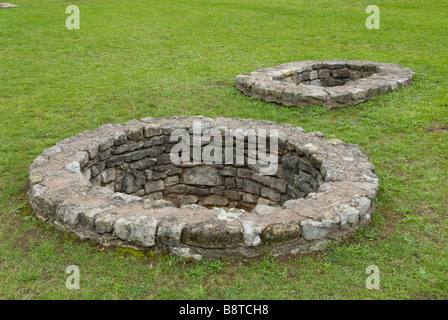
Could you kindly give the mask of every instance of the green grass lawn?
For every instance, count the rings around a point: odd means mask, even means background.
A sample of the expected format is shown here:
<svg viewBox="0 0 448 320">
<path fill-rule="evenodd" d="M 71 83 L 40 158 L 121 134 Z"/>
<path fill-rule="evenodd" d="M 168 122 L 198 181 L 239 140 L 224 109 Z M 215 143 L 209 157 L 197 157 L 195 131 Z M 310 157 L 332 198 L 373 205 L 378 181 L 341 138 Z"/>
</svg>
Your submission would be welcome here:
<svg viewBox="0 0 448 320">
<path fill-rule="evenodd" d="M 448 0 L 380 1 L 192 0 L 66 1 L 44 0 L 17 0 L 18 8 L 0 9 L 0 298 L 5 299 L 448 299 L 448 33 Z M 233 259 L 190 261 L 98 246 L 73 239 L 37 221 L 32 215 L 25 195 L 29 165 L 40 153 L 62 139 L 107 123 L 123 123 L 134 118 L 167 116 L 196 115 L 264 119 L 303 127 L 307 131 L 321 131 L 329 137 L 357 144 L 370 156 L 380 179 L 378 207 L 370 225 L 360 230 L 353 239 L 335 244 L 322 252 L 278 258 L 268 255 L 255 259 Z M 330 110 L 317 106 L 300 109 L 283 107 L 244 96 L 234 87 L 235 75 L 288 62 L 310 59 L 355 59 L 397 63 L 413 69 L 416 73 L 413 85 L 357 106 Z M 71 4 L 79 5 L 81 29 L 67 30 L 65 8 Z M 367 30 L 365 9 L 370 3 L 380 7 L 380 29 Z M 378 265 L 380 272 L 380 289 L 366 289 L 366 270 L 368 265 Z M 80 267 L 80 290 L 68 290 L 65 286 L 69 264 Z"/>
</svg>

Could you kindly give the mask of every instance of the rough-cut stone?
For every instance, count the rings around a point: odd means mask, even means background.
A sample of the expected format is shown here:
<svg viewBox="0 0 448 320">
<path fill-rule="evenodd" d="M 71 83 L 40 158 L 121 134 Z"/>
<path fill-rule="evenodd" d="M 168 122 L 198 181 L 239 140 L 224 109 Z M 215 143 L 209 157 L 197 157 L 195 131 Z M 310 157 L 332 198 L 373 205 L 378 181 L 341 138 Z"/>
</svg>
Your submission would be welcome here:
<svg viewBox="0 0 448 320">
<path fill-rule="evenodd" d="M 105 210 L 102 208 L 92 208 L 94 209 L 86 210 L 81 212 L 79 218 L 81 225 L 90 229 L 95 229 L 95 220 L 98 215 Z"/>
<path fill-rule="evenodd" d="M 280 223 L 268 225 L 263 231 L 261 235 L 261 238 L 264 244 L 275 244 L 277 245 L 280 244 L 288 243 L 298 239 L 301 234 L 301 228 L 299 222 L 286 222 L 284 223 Z"/>
<path fill-rule="evenodd" d="M 153 200 L 145 199 L 143 203 L 143 207 L 146 209 L 159 209 L 169 207 L 175 207 L 171 201 L 166 200 L 162 199 L 157 200 Z"/>
<path fill-rule="evenodd" d="M 261 196 L 268 198 L 275 202 L 279 202 L 281 197 L 281 194 L 278 192 L 269 188 L 263 187 L 261 189 Z"/>
<path fill-rule="evenodd" d="M 145 185 L 145 189 L 146 193 L 152 193 L 157 191 L 164 190 L 165 186 L 163 181 L 161 180 L 157 180 L 152 182 L 147 182 Z"/>
<path fill-rule="evenodd" d="M 338 216 L 340 220 L 340 228 L 343 229 L 347 229 L 352 225 L 358 224 L 359 216 L 359 210 L 349 205 L 345 204 L 342 204 L 335 207 L 334 211 Z"/>
<path fill-rule="evenodd" d="M 80 163 L 77 161 L 72 161 L 68 163 L 65 168 L 66 170 L 72 173 L 80 173 L 81 171 Z"/>
<path fill-rule="evenodd" d="M 196 247 L 205 248 L 234 248 L 242 245 L 243 242 L 242 229 L 240 222 L 230 222 L 219 220 L 211 220 L 193 225 L 187 225 L 184 229 L 181 240 L 182 243 Z"/>
<path fill-rule="evenodd" d="M 125 156 L 123 155 L 117 155 L 112 157 L 106 161 L 106 165 L 107 167 L 111 167 L 118 166 L 124 163 L 125 161 Z"/>
<path fill-rule="evenodd" d="M 192 195 L 185 195 L 180 198 L 180 204 L 181 206 L 190 204 L 194 204 L 198 202 L 199 200 L 200 199 L 196 196 Z"/>
<path fill-rule="evenodd" d="M 111 181 L 115 180 L 115 170 L 112 168 L 110 168 L 101 172 L 101 180 L 103 183 L 107 183 Z"/>
<path fill-rule="evenodd" d="M 243 202 L 252 203 L 256 203 L 258 199 L 258 196 L 250 194 L 244 194 L 242 197 Z"/>
<path fill-rule="evenodd" d="M 33 185 L 37 183 L 42 181 L 44 178 L 42 174 L 35 172 L 31 174 L 30 174 L 29 178 L 31 186 L 32 185 Z"/>
<path fill-rule="evenodd" d="M 131 242 L 144 247 L 152 247 L 155 243 L 155 238 L 158 221 L 154 218 L 146 216 L 138 216 L 140 217 L 122 218 L 117 220 L 114 227 L 114 231 L 117 237 L 123 240 Z"/>
<path fill-rule="evenodd" d="M 73 227 L 77 225 L 79 222 L 80 213 L 84 211 L 86 209 L 80 206 L 61 206 L 57 208 L 56 212 L 56 216 L 60 219 L 65 223 Z"/>
<path fill-rule="evenodd" d="M 134 126 L 132 126 L 127 129 L 127 138 L 130 140 L 138 141 L 143 139 L 143 131 L 142 127 L 138 126 L 132 127 Z"/>
<path fill-rule="evenodd" d="M 259 184 L 255 182 L 248 180 L 244 180 L 243 182 L 243 186 L 242 186 L 244 191 L 251 194 L 260 195 L 260 192 L 261 188 Z"/>
<path fill-rule="evenodd" d="M 309 241 L 310 240 L 320 239 L 326 236 L 329 231 L 333 228 L 335 222 L 330 220 L 317 221 L 311 220 L 306 220 L 301 223 L 302 233 L 302 235 L 304 239 Z"/>
<path fill-rule="evenodd" d="M 148 138 L 150 137 L 157 136 L 162 134 L 162 130 L 160 126 L 158 126 L 155 124 L 146 124 L 148 125 L 144 125 L 144 136 Z"/>
<path fill-rule="evenodd" d="M 283 203 L 282 208 L 286 209 L 290 209 L 294 207 L 296 205 L 301 203 L 304 199 L 302 198 L 300 199 L 294 199 L 286 201 Z"/>
<path fill-rule="evenodd" d="M 170 246 L 179 246 L 183 228 L 186 224 L 185 220 L 181 218 L 177 217 L 174 217 L 163 220 L 160 225 L 157 234 L 157 239 L 165 245 Z"/>
<path fill-rule="evenodd" d="M 240 217 L 246 213 L 246 211 L 242 209 L 233 208 L 227 209 L 219 208 L 215 207 L 214 209 L 213 207 L 213 211 L 217 212 L 217 218 L 220 220 L 225 220 L 229 221 L 236 220 Z"/>
<path fill-rule="evenodd" d="M 262 228 L 251 221 L 242 221 L 243 231 L 243 236 L 244 242 L 246 246 L 256 246 L 260 244 L 261 244 L 261 240 L 260 235 L 262 231 Z"/>
<path fill-rule="evenodd" d="M 190 248 L 179 248 L 176 247 L 172 248 L 171 252 L 174 256 L 178 256 L 184 258 L 192 258 L 199 261 L 200 260 L 202 259 L 202 255 L 190 253 Z"/>
<path fill-rule="evenodd" d="M 101 233 L 99 234 L 109 233 L 113 231 L 113 227 L 115 222 L 115 219 L 114 218 L 110 216 L 106 216 L 106 217 L 97 218 L 95 221 L 95 228 L 96 232 Z"/>
<path fill-rule="evenodd" d="M 195 167 L 191 168 L 186 168 L 182 174 L 182 178 L 185 184 L 190 185 L 195 185 L 214 186 L 222 184 L 222 179 L 217 169 L 212 167 Z"/>
<path fill-rule="evenodd" d="M 210 195 L 205 198 L 202 203 L 206 206 L 225 206 L 229 203 L 228 199 L 224 196 L 214 195 Z"/>
<path fill-rule="evenodd" d="M 282 209 L 278 207 L 274 207 L 266 205 L 258 205 L 251 211 L 254 213 L 261 216 L 265 216 L 273 214 L 278 212 Z"/>
<path fill-rule="evenodd" d="M 109 199 L 114 202 L 116 202 L 123 205 L 127 205 L 131 203 L 138 202 L 142 202 L 143 200 L 142 198 L 126 194 L 117 192 L 111 195 Z"/>
</svg>

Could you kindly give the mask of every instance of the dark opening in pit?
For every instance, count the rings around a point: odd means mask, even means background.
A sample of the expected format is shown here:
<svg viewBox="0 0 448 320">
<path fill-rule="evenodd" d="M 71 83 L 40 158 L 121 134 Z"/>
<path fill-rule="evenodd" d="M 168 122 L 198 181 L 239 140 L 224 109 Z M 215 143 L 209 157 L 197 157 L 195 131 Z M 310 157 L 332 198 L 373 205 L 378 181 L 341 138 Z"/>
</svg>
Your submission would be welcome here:
<svg viewBox="0 0 448 320">
<path fill-rule="evenodd" d="M 339 65 L 335 63 L 330 65 L 321 65 L 317 64 L 313 66 L 313 69 L 307 69 L 303 68 L 293 75 L 285 76 L 282 78 L 281 82 L 287 83 L 291 83 L 324 87 L 333 87 L 342 86 L 351 81 L 355 81 L 362 78 L 367 78 L 378 72 L 376 66 L 372 65 L 366 65 L 362 66 L 353 64 L 354 65 L 341 64 Z"/>
<path fill-rule="evenodd" d="M 296 150 L 291 151 L 284 145 L 278 144 L 278 159 L 275 172 L 271 175 L 263 175 L 257 166 L 248 163 L 248 142 L 246 137 L 244 148 L 244 164 L 237 164 L 235 158 L 231 164 L 226 164 L 224 160 L 219 164 L 184 164 L 174 165 L 170 157 L 170 153 L 177 142 L 170 142 L 170 134 L 160 134 L 149 137 L 144 137 L 134 141 L 129 140 L 100 152 L 95 161 L 90 161 L 83 170 L 85 174 L 90 174 L 90 181 L 96 185 L 106 187 L 113 191 L 141 197 L 145 199 L 157 200 L 162 199 L 171 201 L 176 207 L 191 204 L 196 204 L 207 207 L 221 207 L 240 208 L 250 212 L 258 203 L 278 207 L 288 200 L 302 198 L 308 194 L 317 190 L 322 181 L 320 170 L 304 155 L 299 155 Z M 209 142 L 202 140 L 201 145 L 201 153 L 206 148 Z M 234 140 L 233 155 L 237 152 L 236 140 Z M 195 152 L 191 149 L 191 155 Z"/>
</svg>

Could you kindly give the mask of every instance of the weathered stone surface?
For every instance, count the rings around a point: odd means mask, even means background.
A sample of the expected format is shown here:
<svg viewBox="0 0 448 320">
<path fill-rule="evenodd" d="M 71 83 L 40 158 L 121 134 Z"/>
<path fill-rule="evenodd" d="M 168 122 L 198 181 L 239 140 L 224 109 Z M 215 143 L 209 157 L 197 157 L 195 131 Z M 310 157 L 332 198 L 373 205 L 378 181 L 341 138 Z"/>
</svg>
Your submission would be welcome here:
<svg viewBox="0 0 448 320">
<path fill-rule="evenodd" d="M 302 198 L 298 199 L 295 199 L 289 200 L 283 203 L 282 208 L 286 209 L 290 209 L 294 206 L 301 203 L 304 199 Z"/>
<path fill-rule="evenodd" d="M 144 136 L 148 138 L 150 137 L 157 136 L 162 134 L 162 130 L 161 127 L 156 124 L 148 124 L 144 125 Z"/>
<path fill-rule="evenodd" d="M 145 195 L 145 201 L 146 199 L 149 200 L 157 200 L 162 199 L 164 195 L 163 194 L 161 191 L 156 191 L 158 192 L 155 192 Z"/>
<path fill-rule="evenodd" d="M 171 201 L 166 200 L 162 199 L 157 200 L 153 200 L 145 199 L 143 203 L 143 207 L 146 209 L 159 209 L 169 207 L 175 207 Z"/>
<path fill-rule="evenodd" d="M 70 161 L 65 167 L 66 170 L 72 173 L 80 173 L 81 171 L 80 163 L 77 161 Z"/>
<path fill-rule="evenodd" d="M 225 177 L 228 176 L 233 177 L 237 175 L 237 169 L 233 168 L 222 168 L 224 169 L 220 169 L 219 172 L 220 175 Z"/>
<path fill-rule="evenodd" d="M 115 178 L 115 182 L 114 186 L 117 191 L 122 191 L 125 193 L 129 194 L 133 193 L 142 188 L 146 180 L 146 176 L 144 172 L 136 170 L 126 169 L 120 170 L 116 170 Z"/>
<path fill-rule="evenodd" d="M 163 189 L 163 193 L 166 194 L 182 194 L 186 192 L 187 188 L 187 186 L 182 184 L 179 184 L 177 185 L 166 187 Z"/>
<path fill-rule="evenodd" d="M 261 244 L 261 237 L 260 237 L 262 230 L 262 228 L 251 221 L 242 221 L 243 231 L 243 236 L 244 242 L 246 246 L 256 246 L 260 244 Z"/>
<path fill-rule="evenodd" d="M 139 217 L 122 218 L 118 219 L 115 224 L 114 231 L 117 237 L 123 240 L 131 242 L 144 247 L 152 247 L 155 243 L 155 238 L 158 221 L 154 218 L 146 216 L 137 216 Z"/>
<path fill-rule="evenodd" d="M 155 180 L 157 181 L 147 182 L 145 185 L 145 189 L 146 193 L 152 193 L 158 191 L 164 190 L 165 186 L 163 181 L 161 180 Z"/>
<path fill-rule="evenodd" d="M 233 208 L 227 209 L 214 207 L 212 211 L 216 212 L 217 213 L 217 217 L 219 220 L 223 220 L 230 221 L 236 220 L 246 213 L 246 211 L 242 209 Z"/>
<path fill-rule="evenodd" d="M 58 146 L 57 145 L 43 151 L 42 154 L 43 156 L 48 157 L 52 157 L 60 153 L 63 150 Z M 77 159 L 71 159 L 75 161 Z"/>
<path fill-rule="evenodd" d="M 95 221 L 95 228 L 96 232 L 101 233 L 99 234 L 109 233 L 113 231 L 113 228 L 115 221 L 111 216 L 107 216 L 105 217 L 97 218 Z"/>
<path fill-rule="evenodd" d="M 100 162 L 92 166 L 90 170 L 91 170 L 91 176 L 92 178 L 100 174 L 106 167 L 106 163 L 104 162 Z"/>
<path fill-rule="evenodd" d="M 106 166 L 109 167 L 118 166 L 124 163 L 125 159 L 125 156 L 123 155 L 117 155 L 112 157 L 106 161 Z"/>
<path fill-rule="evenodd" d="M 190 204 L 194 204 L 198 202 L 199 200 L 199 198 L 197 196 L 193 195 L 185 195 L 180 198 L 180 204 L 181 206 Z"/>
<path fill-rule="evenodd" d="M 301 228 L 299 222 L 287 222 L 274 224 L 269 225 L 262 231 L 261 236 L 263 243 L 268 244 L 273 244 L 277 245 L 291 242 L 299 238 L 301 234 Z"/>
<path fill-rule="evenodd" d="M 78 151 L 71 155 L 70 158 L 72 161 L 76 161 L 79 162 L 80 166 L 81 167 L 85 167 L 89 160 L 89 154 L 85 151 Z"/>
<path fill-rule="evenodd" d="M 99 139 L 98 140 L 98 152 L 102 152 L 105 151 L 113 146 L 115 142 L 113 137 L 107 136 Z"/>
<path fill-rule="evenodd" d="M 143 128 L 139 126 L 132 126 L 126 129 L 127 133 L 127 138 L 130 140 L 134 140 L 134 141 L 143 139 Z"/>
<path fill-rule="evenodd" d="M 117 192 L 115 193 L 114 193 L 110 196 L 110 200 L 120 204 L 125 205 L 136 202 L 142 202 L 143 200 L 142 198 L 126 194 Z"/>
<path fill-rule="evenodd" d="M 225 190 L 223 193 L 226 198 L 230 200 L 238 201 L 241 200 L 242 196 L 241 195 L 238 191 L 234 190 Z"/>
<path fill-rule="evenodd" d="M 35 172 L 31 174 L 30 173 L 29 180 L 31 185 L 33 185 L 37 183 L 42 181 L 44 178 L 42 174 Z"/>
<path fill-rule="evenodd" d="M 181 208 L 181 209 L 198 210 L 208 210 L 207 208 L 196 204 L 190 204 L 186 205 L 182 205 Z"/>
<path fill-rule="evenodd" d="M 230 222 L 219 220 L 212 220 L 193 225 L 187 225 L 184 229 L 181 239 L 182 243 L 196 247 L 207 248 L 234 248 L 242 245 L 243 243 L 242 228 L 240 222 Z"/>
<path fill-rule="evenodd" d="M 251 194 L 260 195 L 260 192 L 261 188 L 259 184 L 253 181 L 249 180 L 244 180 L 243 183 L 242 187 L 244 191 Z"/>
<path fill-rule="evenodd" d="M 48 160 L 45 156 L 41 155 L 35 159 L 30 167 L 30 172 L 31 172 L 36 169 L 44 167 L 48 162 Z"/>
<path fill-rule="evenodd" d="M 193 167 L 191 168 L 186 168 L 182 174 L 182 178 L 185 184 L 190 185 L 195 185 L 214 186 L 222 184 L 222 179 L 219 174 L 218 169 L 211 167 Z"/>
<path fill-rule="evenodd" d="M 359 210 L 349 205 L 345 204 L 342 204 L 335 207 L 334 206 L 334 211 L 338 216 L 340 220 L 340 228 L 343 229 L 347 229 L 351 226 L 357 224 L 358 224 L 359 216 Z"/>
<path fill-rule="evenodd" d="M 251 211 L 254 213 L 258 215 L 263 216 L 270 215 L 278 212 L 282 209 L 278 207 L 274 207 L 266 205 L 258 205 Z"/>
<path fill-rule="evenodd" d="M 79 206 L 61 206 L 57 208 L 56 213 L 56 217 L 57 217 L 62 220 L 62 222 L 67 224 L 71 226 L 75 226 L 79 223 L 80 219 L 80 213 L 87 209 L 86 208 Z"/>
<path fill-rule="evenodd" d="M 306 220 L 301 223 L 302 233 L 302 235 L 304 239 L 309 241 L 310 240 L 320 239 L 326 236 L 327 234 L 335 224 L 335 222 L 330 220 L 317 221 L 311 220 Z"/>
<path fill-rule="evenodd" d="M 228 199 L 224 196 L 214 195 L 210 195 L 205 198 L 202 203 L 207 206 L 225 206 L 229 203 Z"/>
<path fill-rule="evenodd" d="M 113 135 L 114 140 L 114 144 L 117 146 L 126 143 L 127 139 L 127 137 L 126 132 L 122 131 L 116 131 Z"/>
<path fill-rule="evenodd" d="M 94 209 L 86 210 L 81 212 L 79 218 L 80 223 L 85 227 L 91 229 L 95 229 L 95 220 L 98 215 L 105 210 L 102 208 L 92 208 Z"/>
<path fill-rule="evenodd" d="M 258 196 L 250 194 L 245 194 L 242 196 L 242 200 L 245 202 L 250 203 L 256 203 L 258 199 Z"/>
<path fill-rule="evenodd" d="M 175 175 L 176 176 L 170 176 L 165 179 L 164 180 L 164 185 L 168 187 L 169 186 L 175 185 L 179 183 L 179 177 Z"/>
<path fill-rule="evenodd" d="M 130 168 L 134 170 L 140 170 L 148 168 L 153 166 L 156 162 L 156 160 L 152 158 L 145 158 L 138 161 L 136 161 L 130 164 Z"/>
<path fill-rule="evenodd" d="M 372 202 L 366 197 L 362 197 L 358 199 L 357 199 L 356 203 L 359 210 L 359 215 L 361 218 L 365 218 L 368 220 L 370 220 L 370 211 L 372 206 Z"/>
<path fill-rule="evenodd" d="M 178 256 L 184 258 L 192 258 L 199 261 L 200 260 L 202 259 L 202 255 L 190 253 L 190 248 L 180 248 L 174 247 L 176 248 L 172 248 L 171 253 L 176 256 Z"/>
<path fill-rule="evenodd" d="M 111 181 L 115 180 L 115 170 L 113 168 L 109 168 L 109 169 L 102 171 L 100 175 L 101 175 L 101 180 L 103 183 L 107 183 Z"/>
<path fill-rule="evenodd" d="M 173 217 L 166 219 L 162 220 L 157 232 L 157 239 L 165 245 L 170 246 L 179 246 L 183 228 L 186 224 L 185 220 L 179 217 Z"/>
<path fill-rule="evenodd" d="M 275 202 L 279 202 L 281 197 L 281 194 L 278 192 L 272 189 L 264 187 L 262 187 L 261 190 L 261 196 L 268 198 Z"/>
</svg>

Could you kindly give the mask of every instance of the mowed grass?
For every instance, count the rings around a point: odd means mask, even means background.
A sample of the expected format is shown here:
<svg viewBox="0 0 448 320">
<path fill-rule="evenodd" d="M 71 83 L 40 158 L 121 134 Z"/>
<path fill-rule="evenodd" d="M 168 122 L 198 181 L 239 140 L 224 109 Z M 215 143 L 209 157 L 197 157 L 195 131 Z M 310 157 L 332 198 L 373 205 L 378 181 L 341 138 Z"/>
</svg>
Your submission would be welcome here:
<svg viewBox="0 0 448 320">
<path fill-rule="evenodd" d="M 448 60 L 446 52 L 448 41 L 448 1 L 288 1 L 284 0 L 122 1 L 15 1 L 19 8 L 0 9 L 0 298 L 5 299 L 448 299 L 448 173 Z M 192 261 L 114 248 L 110 249 L 79 241 L 37 221 L 32 215 L 25 195 L 28 170 L 34 158 L 58 141 L 82 131 L 94 129 L 105 123 L 123 123 L 134 118 L 167 116 L 196 115 L 264 119 L 300 126 L 309 131 L 321 131 L 329 137 L 357 144 L 371 157 L 380 179 L 378 208 L 370 225 L 360 230 L 353 239 L 332 245 L 323 252 L 277 258 L 268 254 L 256 259 L 231 259 Z M 338 58 L 367 60 L 403 64 L 417 73 L 412 86 L 355 106 L 327 111 L 324 107 L 287 108 L 246 97 L 234 88 L 235 75 L 291 61 Z M 79 5 L 81 15 L 81 30 L 67 30 L 65 8 L 71 4 Z M 365 8 L 371 4 L 380 7 L 380 30 L 367 30 Z M 68 290 L 65 285 L 69 264 L 80 268 L 80 290 Z M 380 289 L 366 289 L 366 267 L 377 265 L 380 272 Z"/>
</svg>

